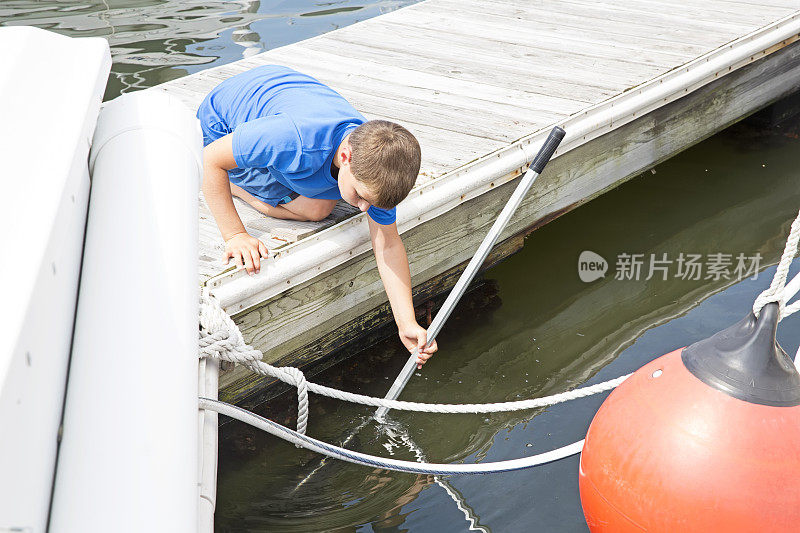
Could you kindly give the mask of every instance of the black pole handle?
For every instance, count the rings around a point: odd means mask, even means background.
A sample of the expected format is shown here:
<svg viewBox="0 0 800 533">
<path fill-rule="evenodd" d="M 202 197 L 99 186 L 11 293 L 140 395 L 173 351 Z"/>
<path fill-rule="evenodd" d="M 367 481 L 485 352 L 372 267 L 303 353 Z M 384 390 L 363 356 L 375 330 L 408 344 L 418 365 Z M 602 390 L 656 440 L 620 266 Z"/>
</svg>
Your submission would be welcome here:
<svg viewBox="0 0 800 533">
<path fill-rule="evenodd" d="M 550 133 L 539 151 L 530 167 L 534 171 L 538 174 L 542 172 L 559 145 L 565 136 L 565 130 L 557 126 L 556 125 Z"/>
</svg>

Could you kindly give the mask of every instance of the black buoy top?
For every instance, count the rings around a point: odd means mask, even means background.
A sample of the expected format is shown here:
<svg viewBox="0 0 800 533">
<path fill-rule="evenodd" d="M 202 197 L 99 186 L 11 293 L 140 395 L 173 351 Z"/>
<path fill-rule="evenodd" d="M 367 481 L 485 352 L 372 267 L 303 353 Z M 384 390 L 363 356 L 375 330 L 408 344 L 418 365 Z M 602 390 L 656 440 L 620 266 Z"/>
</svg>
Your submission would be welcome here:
<svg viewBox="0 0 800 533">
<path fill-rule="evenodd" d="M 791 359 L 778 344 L 775 337 L 778 323 L 778 303 L 770 303 L 763 307 L 758 318 L 752 313 L 736 324 L 706 339 L 696 342 L 682 351 L 682 362 L 691 373 L 711 387 L 746 402 L 772 406 L 800 406 L 800 375 Z"/>
</svg>

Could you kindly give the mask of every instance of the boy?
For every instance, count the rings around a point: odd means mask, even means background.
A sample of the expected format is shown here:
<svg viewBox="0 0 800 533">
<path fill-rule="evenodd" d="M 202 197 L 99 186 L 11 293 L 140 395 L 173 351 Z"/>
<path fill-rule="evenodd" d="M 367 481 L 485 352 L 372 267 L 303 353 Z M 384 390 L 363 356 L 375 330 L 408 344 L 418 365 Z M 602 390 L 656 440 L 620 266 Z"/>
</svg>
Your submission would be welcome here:
<svg viewBox="0 0 800 533">
<path fill-rule="evenodd" d="M 225 80 L 208 94 L 198 109 L 204 140 L 204 174 L 202 188 L 205 198 L 225 241 L 224 260 L 231 259 L 251 275 L 259 273 L 261 258 L 268 254 L 264 244 L 247 233 L 233 204 L 232 195 L 239 197 L 264 214 L 277 218 L 303 221 L 321 220 L 329 215 L 340 198 L 368 214 L 369 230 L 379 272 L 390 303 L 401 340 L 408 350 L 419 348 L 418 368 L 438 349 L 435 342 L 425 350 L 427 331 L 416 322 L 411 295 L 411 283 L 407 256 L 395 224 L 395 206 L 405 198 L 415 183 L 420 164 L 420 147 L 414 136 L 403 127 L 387 121 L 368 121 L 340 95 L 315 79 L 286 67 L 269 65 L 256 68 Z"/>
</svg>

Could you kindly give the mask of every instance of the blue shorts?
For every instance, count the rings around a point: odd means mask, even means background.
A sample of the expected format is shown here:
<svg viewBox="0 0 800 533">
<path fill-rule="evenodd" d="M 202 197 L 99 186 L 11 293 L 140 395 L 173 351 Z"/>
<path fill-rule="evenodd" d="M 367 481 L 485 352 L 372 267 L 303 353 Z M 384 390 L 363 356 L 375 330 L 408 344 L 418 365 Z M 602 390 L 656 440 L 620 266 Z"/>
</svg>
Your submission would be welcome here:
<svg viewBox="0 0 800 533">
<path fill-rule="evenodd" d="M 228 170 L 229 181 L 240 187 L 260 200 L 274 207 L 291 201 L 300 196 L 299 194 L 280 183 L 272 177 L 266 169 L 251 168 L 241 169 L 237 168 Z M 198 109 L 197 116 L 200 122 L 203 136 L 203 145 L 206 146 L 212 142 L 232 132 L 206 99 L 204 100 Z M 257 192 L 241 184 L 246 181 L 251 181 L 244 178 L 254 174 L 260 174 L 258 182 L 262 184 Z"/>
</svg>

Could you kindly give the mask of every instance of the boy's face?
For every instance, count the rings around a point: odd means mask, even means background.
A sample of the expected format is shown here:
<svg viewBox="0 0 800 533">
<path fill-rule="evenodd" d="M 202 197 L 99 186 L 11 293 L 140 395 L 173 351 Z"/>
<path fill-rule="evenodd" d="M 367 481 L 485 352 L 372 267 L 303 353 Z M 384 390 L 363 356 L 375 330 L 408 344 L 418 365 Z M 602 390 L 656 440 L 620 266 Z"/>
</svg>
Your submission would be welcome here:
<svg viewBox="0 0 800 533">
<path fill-rule="evenodd" d="M 339 169 L 338 176 L 338 186 L 342 197 L 346 202 L 365 213 L 372 204 L 371 199 L 373 195 L 367 186 L 355 178 L 350 167 L 351 155 L 351 150 L 348 142 L 345 140 L 339 150 L 337 156 L 337 160 Z"/>
</svg>

